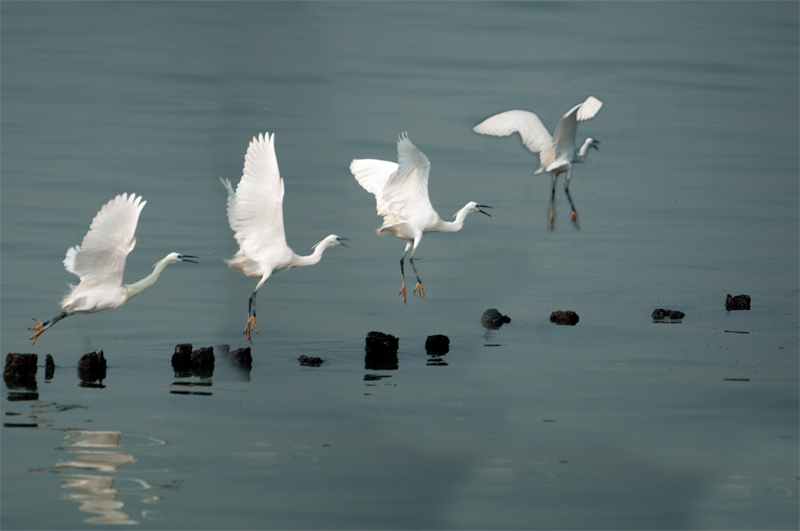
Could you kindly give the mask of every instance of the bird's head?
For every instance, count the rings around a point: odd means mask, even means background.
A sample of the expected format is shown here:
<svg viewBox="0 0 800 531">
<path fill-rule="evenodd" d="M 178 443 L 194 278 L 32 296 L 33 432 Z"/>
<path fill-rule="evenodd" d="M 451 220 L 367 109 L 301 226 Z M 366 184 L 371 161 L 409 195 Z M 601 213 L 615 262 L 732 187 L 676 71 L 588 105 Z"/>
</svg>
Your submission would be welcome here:
<svg viewBox="0 0 800 531">
<path fill-rule="evenodd" d="M 179 262 L 186 262 L 197 263 L 197 258 L 199 257 L 188 255 L 184 255 L 176 252 L 172 252 L 165 257 L 161 262 L 166 262 L 167 264 L 171 264 Z"/>
<path fill-rule="evenodd" d="M 469 202 L 465 207 L 467 214 L 480 213 L 484 214 L 490 217 L 492 216 L 483 209 L 491 209 L 491 206 L 478 204 L 475 202 Z"/>
<path fill-rule="evenodd" d="M 334 234 L 331 234 L 324 239 L 313 246 L 313 248 L 320 247 L 324 248 L 337 246 L 341 245 L 347 247 L 347 245 L 343 242 L 349 239 L 338 236 Z"/>
</svg>

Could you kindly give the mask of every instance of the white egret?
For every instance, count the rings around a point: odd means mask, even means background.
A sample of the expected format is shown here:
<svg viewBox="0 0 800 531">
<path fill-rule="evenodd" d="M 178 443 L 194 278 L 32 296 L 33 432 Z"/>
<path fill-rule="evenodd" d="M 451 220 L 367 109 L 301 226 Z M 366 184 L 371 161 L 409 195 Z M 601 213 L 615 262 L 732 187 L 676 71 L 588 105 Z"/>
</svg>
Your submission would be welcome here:
<svg viewBox="0 0 800 531">
<path fill-rule="evenodd" d="M 378 236 L 390 233 L 407 242 L 400 262 L 402 287 L 400 292 L 406 304 L 406 289 L 404 277 L 404 259 L 411 248 L 411 252 L 409 260 L 417 280 L 413 294 L 419 292 L 420 298 L 426 298 L 421 282 L 414 263 L 415 253 L 424 234 L 434 232 L 455 232 L 462 229 L 465 218 L 470 214 L 478 212 L 491 216 L 481 208 L 492 208 L 486 205 L 480 205 L 475 202 L 469 202 L 455 214 L 455 220 L 450 222 L 442 220 L 431 205 L 428 194 L 428 186 L 430 163 L 427 157 L 414 146 L 408 138 L 407 133 L 402 133 L 397 141 L 398 163 L 371 159 L 354 159 L 350 166 L 351 171 L 360 185 L 376 197 L 378 215 L 382 215 L 384 219 L 382 226 L 377 231 Z"/>
<path fill-rule="evenodd" d="M 63 262 L 67 271 L 80 277 L 80 284 L 71 287 L 70 291 L 60 303 L 63 312 L 45 323 L 35 319 L 38 324 L 28 328 L 37 332 L 29 338 L 34 343 L 42 333 L 58 321 L 73 314 L 92 313 L 113 308 L 120 308 L 130 299 L 154 284 L 166 267 L 171 264 L 182 261 L 195 263 L 197 257 L 172 252 L 155 264 L 153 272 L 144 278 L 132 284 L 123 284 L 123 278 L 127 255 L 132 251 L 136 243 L 135 234 L 139 216 L 146 203 L 141 196 L 124 193 L 107 202 L 95 216 L 80 246 L 75 246 L 69 249 Z"/>
<path fill-rule="evenodd" d="M 523 110 L 510 110 L 491 116 L 473 128 L 476 133 L 498 136 L 507 136 L 516 132 L 520 134 L 522 141 L 531 152 L 540 154 L 540 166 L 534 173 L 550 172 L 552 176 L 552 185 L 550 207 L 550 228 L 553 228 L 554 213 L 553 208 L 554 204 L 556 181 L 559 174 L 566 172 L 565 192 L 570 202 L 573 222 L 579 228 L 576 211 L 569 193 L 569 185 L 573 163 L 581 163 L 585 161 L 590 148 L 598 149 L 599 141 L 590 137 L 586 138 L 579 150 L 575 150 L 575 135 L 578 122 L 590 119 L 595 116 L 602 106 L 602 102 L 591 95 L 585 101 L 574 106 L 561 117 L 552 138 L 536 114 Z"/>
<path fill-rule="evenodd" d="M 256 296 L 258 291 L 270 277 L 274 273 L 293 268 L 312 265 L 319 262 L 324 251 L 329 247 L 343 245 L 344 238 L 331 234 L 314 246 L 314 252 L 307 256 L 299 256 L 286 244 L 283 215 L 284 182 L 280 175 L 274 148 L 274 134 L 265 133 L 253 138 L 246 153 L 243 174 L 235 190 L 229 180 L 220 179 L 228 191 L 227 210 L 229 222 L 240 248 L 230 260 L 226 260 L 229 268 L 240 271 L 245 275 L 259 280 L 249 300 L 248 319 L 244 332 L 245 338 L 252 343 L 251 331 L 257 332 L 256 313 Z"/>
</svg>

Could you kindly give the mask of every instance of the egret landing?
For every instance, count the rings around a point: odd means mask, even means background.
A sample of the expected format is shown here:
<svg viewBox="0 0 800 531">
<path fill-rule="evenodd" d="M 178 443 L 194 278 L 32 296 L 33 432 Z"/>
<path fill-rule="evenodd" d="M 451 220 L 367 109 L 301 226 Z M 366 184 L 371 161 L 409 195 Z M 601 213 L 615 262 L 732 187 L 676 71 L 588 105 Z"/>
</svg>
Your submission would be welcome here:
<svg viewBox="0 0 800 531">
<path fill-rule="evenodd" d="M 139 216 L 146 203 L 140 196 L 121 194 L 104 205 L 94 218 L 80 246 L 75 246 L 69 249 L 63 262 L 66 269 L 80 278 L 80 284 L 71 287 L 70 292 L 60 303 L 63 312 L 45 323 L 35 319 L 37 324 L 28 328 L 37 332 L 29 338 L 34 344 L 39 336 L 50 327 L 64 318 L 74 314 L 96 312 L 112 308 L 120 308 L 130 299 L 154 284 L 168 265 L 179 262 L 194 262 L 197 257 L 173 252 L 156 263 L 152 273 L 134 284 L 122 284 L 127 255 L 134 249 L 136 241 L 134 237 Z"/>
<path fill-rule="evenodd" d="M 252 138 L 246 153 L 243 174 L 235 190 L 230 181 L 220 179 L 228 191 L 227 208 L 228 220 L 240 248 L 234 256 L 226 262 L 230 268 L 241 272 L 245 275 L 259 280 L 249 300 L 247 323 L 244 330 L 245 339 L 252 343 L 251 332 L 258 332 L 256 318 L 256 294 L 274 272 L 317 264 L 326 248 L 343 245 L 344 238 L 331 234 L 315 245 L 313 253 L 307 256 L 297 255 L 286 243 L 283 218 L 283 208 L 284 184 L 279 172 L 274 146 L 274 135 L 267 134 Z"/>
<path fill-rule="evenodd" d="M 456 213 L 453 221 L 443 221 L 431 205 L 428 194 L 428 184 L 430 165 L 428 158 L 411 143 L 406 133 L 402 133 L 397 141 L 398 163 L 372 159 L 357 159 L 352 161 L 350 168 L 355 178 L 362 187 L 376 197 L 378 215 L 383 216 L 383 224 L 377 231 L 378 235 L 391 234 L 407 242 L 400 263 L 402 287 L 400 293 L 406 304 L 406 286 L 404 278 L 404 260 L 410 249 L 409 262 L 416 277 L 416 284 L 413 293 L 426 298 L 425 292 L 414 263 L 415 253 L 424 234 L 434 232 L 455 232 L 462 229 L 465 218 L 470 214 L 478 212 L 490 216 L 487 212 L 481 209 L 492 207 L 469 202 Z"/>
<path fill-rule="evenodd" d="M 587 138 L 576 152 L 575 145 L 575 136 L 578 122 L 588 120 L 595 116 L 602 106 L 602 102 L 590 95 L 584 102 L 576 105 L 564 114 L 558 123 L 552 137 L 536 114 L 523 110 L 510 110 L 491 116 L 473 128 L 476 133 L 497 136 L 506 136 L 518 132 L 524 144 L 531 152 L 539 154 L 540 164 L 535 173 L 549 172 L 552 176 L 552 186 L 550 204 L 550 228 L 553 229 L 554 219 L 554 205 L 556 181 L 559 174 L 566 172 L 565 191 L 571 206 L 573 223 L 579 228 L 577 214 L 569 192 L 569 186 L 573 163 L 584 163 L 590 148 L 598 149 L 599 141 L 591 137 Z"/>
</svg>

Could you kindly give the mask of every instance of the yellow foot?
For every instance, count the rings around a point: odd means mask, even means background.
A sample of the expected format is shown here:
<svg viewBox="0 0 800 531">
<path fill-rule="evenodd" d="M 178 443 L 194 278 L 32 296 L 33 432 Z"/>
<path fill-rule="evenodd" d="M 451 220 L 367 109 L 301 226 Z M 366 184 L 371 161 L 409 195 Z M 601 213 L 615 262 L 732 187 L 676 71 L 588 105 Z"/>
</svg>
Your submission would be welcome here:
<svg viewBox="0 0 800 531">
<path fill-rule="evenodd" d="M 246 340 L 252 343 L 251 335 L 251 331 L 258 333 L 256 321 L 255 317 L 251 316 L 248 320 L 247 324 L 244 330 L 244 335 Z"/>
<path fill-rule="evenodd" d="M 402 296 L 402 298 L 405 305 L 406 303 L 406 288 L 405 284 L 403 284 L 400 292 L 399 292 Z"/>
<path fill-rule="evenodd" d="M 420 296 L 420 297 L 424 299 L 426 298 L 423 287 L 422 287 L 421 283 L 417 282 L 417 283 L 414 290 L 415 295 L 418 291 Z"/>
<path fill-rule="evenodd" d="M 572 220 L 577 228 L 579 229 L 580 228 L 578 223 L 577 214 L 574 210 L 572 213 Z"/>
<path fill-rule="evenodd" d="M 27 329 L 38 331 L 28 338 L 33 341 L 32 345 L 35 345 L 36 339 L 46 330 L 43 323 L 37 319 L 33 318 L 37 323 L 37 325 L 31 326 Z"/>
<path fill-rule="evenodd" d="M 554 213 L 551 209 L 550 216 L 550 229 L 553 230 L 554 224 Z"/>
</svg>

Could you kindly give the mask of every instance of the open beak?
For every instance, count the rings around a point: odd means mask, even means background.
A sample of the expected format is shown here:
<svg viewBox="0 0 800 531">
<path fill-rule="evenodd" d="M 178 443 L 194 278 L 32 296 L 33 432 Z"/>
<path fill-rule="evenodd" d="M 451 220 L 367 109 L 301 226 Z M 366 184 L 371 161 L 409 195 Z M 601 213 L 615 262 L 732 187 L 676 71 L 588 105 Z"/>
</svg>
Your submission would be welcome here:
<svg viewBox="0 0 800 531">
<path fill-rule="evenodd" d="M 185 255 L 179 255 L 178 257 L 181 261 L 194 263 L 198 263 L 197 261 L 198 257 L 197 256 Z"/>
<path fill-rule="evenodd" d="M 346 241 L 350 241 L 350 239 L 349 238 L 339 237 L 337 238 L 337 242 L 341 245 L 349 248 L 349 246 L 342 242 Z"/>
<path fill-rule="evenodd" d="M 476 205 L 476 207 L 480 213 L 482 213 L 490 217 L 492 216 L 487 212 L 481 209 L 486 208 L 492 209 L 491 208 L 493 207 L 486 205 Z"/>
<path fill-rule="evenodd" d="M 590 147 L 592 147 L 599 151 L 599 145 L 600 141 L 599 140 L 595 140 L 591 145 Z"/>
</svg>

